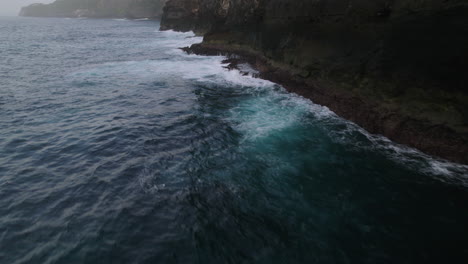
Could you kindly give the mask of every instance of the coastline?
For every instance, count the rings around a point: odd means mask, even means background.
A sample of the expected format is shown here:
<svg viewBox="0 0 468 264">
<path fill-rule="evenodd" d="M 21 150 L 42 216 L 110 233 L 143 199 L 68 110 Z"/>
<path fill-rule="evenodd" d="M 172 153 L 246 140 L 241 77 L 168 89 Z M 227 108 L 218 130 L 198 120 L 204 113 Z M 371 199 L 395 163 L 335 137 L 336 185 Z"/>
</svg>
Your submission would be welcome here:
<svg viewBox="0 0 468 264">
<path fill-rule="evenodd" d="M 203 55 L 225 55 L 230 57 L 230 68 L 235 68 L 240 62 L 247 62 L 259 71 L 258 77 L 280 84 L 287 90 L 309 99 L 318 104 L 326 106 L 340 116 L 357 124 L 373 134 L 380 134 L 398 143 L 413 147 L 427 154 L 463 164 L 468 164 L 468 95 L 465 90 L 468 79 L 463 70 L 468 68 L 467 38 L 461 33 L 468 21 L 466 17 L 468 5 L 459 1 L 440 3 L 430 0 L 419 3 L 384 3 L 367 0 L 356 1 L 354 5 L 349 5 L 343 1 L 337 1 L 336 5 L 321 0 L 316 2 L 300 1 L 290 3 L 286 0 L 264 1 L 231 1 L 159 0 L 156 7 L 138 1 L 126 0 L 120 6 L 125 12 L 112 5 L 91 9 L 82 4 L 78 7 L 58 8 L 59 2 L 47 5 L 31 5 L 23 8 L 20 14 L 24 16 L 53 17 L 85 16 L 90 18 L 137 19 L 161 20 L 160 30 L 193 31 L 197 36 L 205 36 L 203 43 L 184 48 L 185 52 Z"/>
<path fill-rule="evenodd" d="M 380 134 L 397 143 L 406 145 L 417 149 L 426 154 L 462 164 L 468 164 L 468 134 L 457 132 L 442 124 L 438 124 L 425 120 L 420 120 L 402 113 L 397 110 L 381 105 L 378 101 L 361 97 L 349 91 L 335 87 L 332 83 L 302 75 L 300 71 L 296 72 L 289 67 L 285 67 L 267 58 L 260 53 L 241 46 L 235 46 L 210 44 L 202 42 L 188 47 L 181 48 L 185 53 L 209 56 L 223 55 L 228 57 L 224 62 L 229 64 L 227 69 L 239 69 L 238 64 L 247 63 L 260 73 L 256 77 L 271 81 L 281 85 L 289 92 L 295 93 L 316 103 L 327 107 L 338 115 L 357 124 L 372 134 Z"/>
</svg>

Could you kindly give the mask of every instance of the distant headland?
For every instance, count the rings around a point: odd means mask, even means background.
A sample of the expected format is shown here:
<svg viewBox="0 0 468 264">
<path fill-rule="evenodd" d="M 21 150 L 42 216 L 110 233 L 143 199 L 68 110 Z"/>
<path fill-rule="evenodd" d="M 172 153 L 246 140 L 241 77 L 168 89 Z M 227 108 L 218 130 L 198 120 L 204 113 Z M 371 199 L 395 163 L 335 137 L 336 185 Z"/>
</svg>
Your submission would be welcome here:
<svg viewBox="0 0 468 264">
<path fill-rule="evenodd" d="M 49 4 L 32 4 L 22 8 L 19 14 L 20 16 L 35 17 L 78 17 L 101 18 L 159 18 L 162 14 L 162 10 L 166 1 L 167 0 L 58 0 Z"/>
</svg>

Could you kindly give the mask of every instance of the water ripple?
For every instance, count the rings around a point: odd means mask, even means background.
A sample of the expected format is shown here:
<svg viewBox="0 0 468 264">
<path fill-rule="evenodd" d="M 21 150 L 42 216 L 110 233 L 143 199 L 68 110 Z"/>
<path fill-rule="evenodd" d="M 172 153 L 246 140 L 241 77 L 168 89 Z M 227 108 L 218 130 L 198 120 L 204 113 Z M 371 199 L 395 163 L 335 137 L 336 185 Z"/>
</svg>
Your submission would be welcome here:
<svg viewBox="0 0 468 264">
<path fill-rule="evenodd" d="M 433 261 L 457 263 L 466 258 L 468 212 L 464 209 L 468 201 L 468 167 L 436 159 L 378 136 L 369 134 L 357 126 L 338 117 L 328 109 L 286 91 L 273 83 L 222 68 L 223 57 L 203 57 L 185 54 L 177 48 L 202 41 L 191 33 L 158 32 L 158 22 L 72 19 L 0 18 L 0 52 L 10 67 L 0 66 L 0 263 L 359 263 L 422 263 Z"/>
</svg>

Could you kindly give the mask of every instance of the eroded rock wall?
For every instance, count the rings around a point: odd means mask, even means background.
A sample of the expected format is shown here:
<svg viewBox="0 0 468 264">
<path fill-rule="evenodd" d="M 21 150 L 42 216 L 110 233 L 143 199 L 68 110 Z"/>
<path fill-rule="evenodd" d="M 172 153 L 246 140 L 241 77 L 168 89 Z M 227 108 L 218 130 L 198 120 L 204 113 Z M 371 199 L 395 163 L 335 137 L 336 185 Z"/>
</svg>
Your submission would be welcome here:
<svg viewBox="0 0 468 264">
<path fill-rule="evenodd" d="M 468 164 L 468 61 L 468 0 L 237 0 L 169 0 L 165 8 L 161 28 L 186 31 L 191 30 L 205 35 L 203 43 L 192 50 L 208 52 L 209 48 L 218 52 L 250 54 L 267 62 L 269 68 L 288 72 L 291 79 L 304 84 L 302 92 L 316 102 L 328 106 L 342 116 L 358 123 L 371 132 L 383 134 L 398 142 L 416 147 L 426 152 Z"/>
</svg>

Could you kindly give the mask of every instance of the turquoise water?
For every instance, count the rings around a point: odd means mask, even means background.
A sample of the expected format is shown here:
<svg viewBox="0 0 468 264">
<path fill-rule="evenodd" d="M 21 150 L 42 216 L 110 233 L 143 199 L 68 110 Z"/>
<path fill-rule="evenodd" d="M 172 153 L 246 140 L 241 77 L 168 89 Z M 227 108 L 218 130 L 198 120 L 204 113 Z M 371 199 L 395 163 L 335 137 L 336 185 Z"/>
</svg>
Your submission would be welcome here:
<svg viewBox="0 0 468 264">
<path fill-rule="evenodd" d="M 468 167 L 438 160 L 375 135 L 370 135 L 357 126 L 338 117 L 326 108 L 295 95 L 272 83 L 223 69 L 222 57 L 205 57 L 185 54 L 177 48 L 202 41 L 190 33 L 158 32 L 158 21 L 62 19 L 0 18 L 0 227 L 0 263 L 433 263 L 465 263 L 468 259 Z"/>
</svg>

